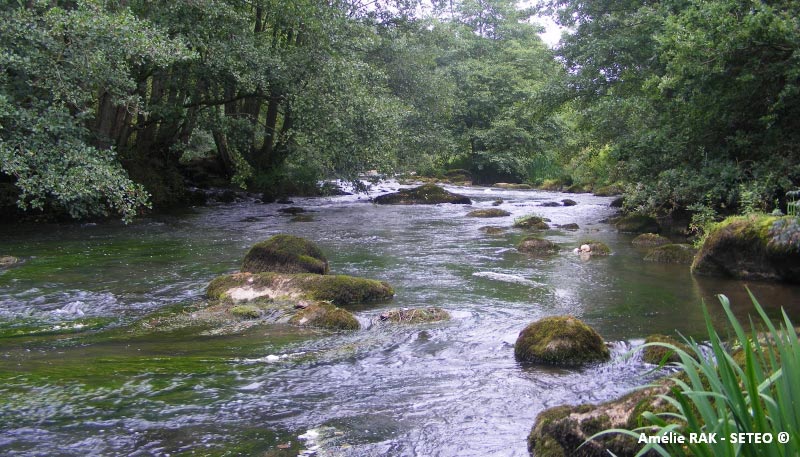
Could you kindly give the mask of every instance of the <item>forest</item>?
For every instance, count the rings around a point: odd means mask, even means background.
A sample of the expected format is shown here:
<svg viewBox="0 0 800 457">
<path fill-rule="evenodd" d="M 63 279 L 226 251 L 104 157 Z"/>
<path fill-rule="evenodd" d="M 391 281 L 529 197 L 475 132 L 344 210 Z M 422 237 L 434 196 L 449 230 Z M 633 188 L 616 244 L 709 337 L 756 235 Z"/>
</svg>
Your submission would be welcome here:
<svg viewBox="0 0 800 457">
<path fill-rule="evenodd" d="M 800 184 L 800 104 L 799 1 L 694 1 L 552 0 L 522 7 L 512 0 L 415 1 L 219 0 L 180 1 L 96 0 L 1 2 L 0 39 L 0 208 L 12 218 L 39 212 L 81 219 L 113 216 L 129 220 L 149 209 L 191 204 L 187 176 L 214 176 L 200 185 L 234 186 L 265 194 L 265 198 L 314 192 L 323 179 L 353 180 L 369 169 L 391 177 L 403 173 L 436 176 L 453 169 L 467 169 L 476 185 L 504 181 L 553 188 L 573 186 L 594 191 L 610 185 L 625 192 L 627 209 L 653 214 L 693 215 L 700 223 L 737 212 L 786 210 L 785 193 Z M 542 42 L 537 17 L 552 16 L 566 32 L 552 50 Z"/>
</svg>

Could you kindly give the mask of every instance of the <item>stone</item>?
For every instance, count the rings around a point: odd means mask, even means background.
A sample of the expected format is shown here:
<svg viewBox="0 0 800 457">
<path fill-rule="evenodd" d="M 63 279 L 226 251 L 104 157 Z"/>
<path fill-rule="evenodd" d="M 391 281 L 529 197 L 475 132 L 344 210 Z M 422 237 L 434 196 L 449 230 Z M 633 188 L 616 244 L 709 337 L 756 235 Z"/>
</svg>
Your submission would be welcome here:
<svg viewBox="0 0 800 457">
<path fill-rule="evenodd" d="M 641 214 L 629 214 L 618 219 L 614 226 L 621 232 L 640 233 L 660 233 L 661 228 L 657 221 L 652 217 Z"/>
<path fill-rule="evenodd" d="M 528 236 L 521 241 L 517 247 L 520 252 L 537 255 L 546 255 L 556 253 L 561 248 L 554 242 L 533 236 Z"/>
<path fill-rule="evenodd" d="M 599 334 L 577 318 L 570 316 L 555 316 L 545 318 L 528 325 L 519 335 L 515 344 L 515 356 L 518 361 L 555 365 L 579 366 L 583 364 L 608 360 L 610 356 L 608 349 Z"/>
<path fill-rule="evenodd" d="M 691 245 L 685 244 L 667 244 L 653 249 L 643 258 L 646 261 L 661 263 L 685 264 L 689 265 L 692 264 L 695 254 L 695 250 Z"/>
<path fill-rule="evenodd" d="M 393 204 L 400 205 L 423 204 L 437 204 L 441 203 L 462 204 L 471 204 L 471 200 L 467 197 L 459 194 L 452 193 L 440 187 L 433 184 L 426 184 L 416 188 L 408 189 L 404 189 L 394 193 L 385 194 L 374 198 L 373 202 L 377 204 Z"/>
<path fill-rule="evenodd" d="M 290 273 L 307 273 L 326 274 L 328 270 L 328 263 L 327 259 L 320 249 L 312 242 L 292 235 L 280 234 L 254 245 L 246 255 L 244 259 L 241 271 L 253 273 L 269 272 Z"/>
<path fill-rule="evenodd" d="M 495 208 L 488 209 L 480 209 L 472 211 L 467 214 L 467 217 L 485 218 L 504 217 L 510 216 L 512 214 L 509 212 L 501 209 Z"/>
</svg>

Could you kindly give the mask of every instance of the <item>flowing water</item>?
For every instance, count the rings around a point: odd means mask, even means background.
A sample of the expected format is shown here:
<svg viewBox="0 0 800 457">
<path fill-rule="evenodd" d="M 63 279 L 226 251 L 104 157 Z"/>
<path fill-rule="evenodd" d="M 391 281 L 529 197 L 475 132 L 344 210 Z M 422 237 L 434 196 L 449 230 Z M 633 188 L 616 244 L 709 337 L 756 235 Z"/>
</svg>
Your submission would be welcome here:
<svg viewBox="0 0 800 457">
<path fill-rule="evenodd" d="M 652 367 L 625 353 L 650 333 L 675 333 L 703 336 L 702 299 L 709 304 L 715 321 L 724 321 L 713 294 L 727 293 L 740 317 L 751 310 L 743 282 L 693 278 L 686 267 L 643 262 L 643 252 L 630 246 L 632 235 L 620 234 L 601 221 L 613 214 L 607 197 L 475 188 L 450 188 L 473 198 L 472 208 L 488 207 L 499 197 L 512 216 L 495 219 L 467 218 L 468 206 L 377 206 L 357 196 L 294 200 L 314 217 L 302 223 L 276 212 L 284 205 L 240 202 L 139 221 L 133 224 L 44 225 L 0 228 L 0 253 L 19 256 L 24 263 L 0 272 L 0 453 L 7 455 L 233 455 L 410 456 L 525 456 L 527 435 L 538 412 L 553 405 L 608 401 L 653 378 Z M 280 232 L 312 239 L 326 252 L 333 272 L 386 280 L 396 288 L 392 303 L 356 309 L 362 330 L 336 334 L 277 325 L 250 328 L 234 335 L 202 336 L 186 331 L 121 338 L 124 327 L 152 311 L 201 301 L 207 282 L 217 275 L 236 270 L 250 245 Z M 553 368 L 516 363 L 512 343 L 523 326 L 541 317 L 572 313 L 596 329 L 612 346 L 612 361 L 579 369 Z M 562 245 L 563 253 L 546 259 L 519 254 L 514 247 L 525 234 L 512 229 L 494 236 L 479 230 L 484 225 L 510 226 L 514 218 L 534 212 L 553 220 L 551 224 L 579 223 L 580 231 L 544 231 L 545 237 Z M 386 325 L 376 318 L 388 308 L 434 306 L 445 308 L 453 317 L 449 322 L 421 325 Z M 752 282 L 751 288 L 773 315 L 786 305 L 797 322 L 800 289 L 790 286 Z M 585 260 L 570 252 L 589 237 L 608 243 L 615 255 Z M 570 197 L 579 203 L 571 207 L 541 207 L 542 202 Z M 397 188 L 389 182 L 377 191 Z"/>
</svg>

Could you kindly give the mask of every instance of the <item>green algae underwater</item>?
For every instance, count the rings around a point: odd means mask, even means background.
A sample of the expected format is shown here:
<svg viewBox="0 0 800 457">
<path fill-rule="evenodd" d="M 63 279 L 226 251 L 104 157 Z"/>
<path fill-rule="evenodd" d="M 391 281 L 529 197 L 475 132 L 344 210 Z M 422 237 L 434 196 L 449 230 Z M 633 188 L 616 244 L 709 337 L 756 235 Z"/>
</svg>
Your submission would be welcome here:
<svg viewBox="0 0 800 457">
<path fill-rule="evenodd" d="M 175 216 L 158 216 L 126 226 L 114 223 L 0 228 L 4 254 L 16 256 L 22 261 L 0 272 L 0 453 L 11 455 L 295 455 L 303 452 L 324 455 L 527 455 L 526 437 L 537 414 L 549 406 L 611 400 L 636 387 L 653 367 L 638 359 L 625 359 L 621 355 L 652 333 L 702 335 L 704 330 L 699 302 L 721 292 L 729 295 L 738 314 L 746 315 L 742 282 L 692 277 L 686 265 L 649 263 L 631 244 L 634 234 L 622 234 L 601 221 L 613 213 L 608 198 L 573 194 L 577 206 L 544 208 L 539 203 L 563 197 L 559 194 L 520 190 L 452 188 L 474 200 L 472 205 L 388 206 L 368 204 L 356 196 L 298 200 L 294 202 L 314 212 L 314 219 L 298 225 L 276 211 L 283 206 L 248 201 L 203 208 Z M 208 321 L 195 326 L 169 325 L 173 316 L 189 316 L 206 306 L 204 291 L 214 277 L 237 271 L 250 246 L 282 232 L 313 240 L 328 257 L 331 272 L 386 281 L 396 290 L 393 302 L 349 307 L 361 325 L 361 330 L 338 332 L 284 325 L 250 325 L 245 317 L 221 331 Z M 581 318 L 612 344 L 610 361 L 575 369 L 541 367 L 515 361 L 512 342 L 528 322 L 563 313 Z M 514 249 L 529 232 L 509 227 L 515 219 L 534 212 L 558 224 L 579 223 L 580 231 L 549 229 L 536 233 L 561 247 L 555 255 L 537 258 Z M 423 308 L 439 306 L 452 317 L 446 321 L 398 325 L 377 322 L 389 310 Z M 779 306 L 797 305 L 798 287 L 772 283 L 749 284 L 774 315 Z M 491 206 L 499 197 L 510 214 L 504 234 L 490 236 L 480 230 L 486 221 L 465 216 L 469 211 Z M 570 251 L 589 238 L 608 244 L 613 255 L 583 259 Z"/>
</svg>

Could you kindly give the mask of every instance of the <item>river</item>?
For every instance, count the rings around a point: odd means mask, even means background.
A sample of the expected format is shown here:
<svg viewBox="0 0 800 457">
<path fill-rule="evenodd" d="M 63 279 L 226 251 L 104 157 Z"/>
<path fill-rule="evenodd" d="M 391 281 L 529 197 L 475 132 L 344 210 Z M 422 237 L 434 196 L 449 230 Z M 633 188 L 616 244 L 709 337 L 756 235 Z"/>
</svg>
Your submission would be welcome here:
<svg viewBox="0 0 800 457">
<path fill-rule="evenodd" d="M 643 262 L 644 252 L 631 246 L 632 235 L 619 233 L 602 221 L 615 213 L 606 197 L 533 191 L 448 187 L 473 198 L 472 208 L 488 208 L 500 197 L 510 217 L 486 219 L 464 217 L 470 208 L 462 205 L 384 206 L 370 204 L 365 195 L 294 199 L 294 205 L 307 209 L 314 220 L 301 223 L 276 211 L 286 205 L 256 203 L 249 200 L 147 218 L 126 226 L 118 223 L 0 227 L 0 253 L 20 257 L 24 262 L 0 273 L 0 454 L 25 456 L 88 455 L 240 455 L 401 456 L 527 456 L 526 439 L 537 413 L 550 406 L 610 400 L 653 378 L 652 367 L 625 353 L 649 334 L 662 333 L 703 337 L 702 300 L 707 301 L 716 322 L 724 321 L 714 294 L 727 293 L 740 317 L 751 308 L 742 282 L 692 277 L 687 267 Z M 236 270 L 250 245 L 280 232 L 314 240 L 327 254 L 332 272 L 385 280 L 396 288 L 393 302 L 355 310 L 363 329 L 348 333 L 330 333 L 279 326 L 254 327 L 234 336 L 200 336 L 186 332 L 122 339 L 117 332 L 148 313 L 201 300 L 206 285 L 214 276 Z M 518 364 L 513 357 L 513 341 L 524 326 L 540 317 L 573 314 L 595 328 L 612 346 L 611 361 L 579 369 L 553 368 Z M 562 246 L 561 254 L 541 259 L 521 254 L 514 248 L 525 233 L 512 229 L 490 236 L 479 229 L 486 225 L 511 226 L 514 218 L 534 212 L 551 219 L 553 224 L 579 223 L 579 231 L 548 230 L 543 235 Z M 390 308 L 440 306 L 453 316 L 448 322 L 411 326 L 378 324 L 378 316 Z M 754 282 L 749 287 L 774 316 L 781 305 L 792 309 L 797 323 L 800 287 Z M 585 260 L 570 252 L 588 237 L 608 243 L 612 256 Z M 577 206 L 542 207 L 542 202 L 573 198 Z M 384 182 L 375 192 L 395 190 L 398 185 Z"/>
</svg>

